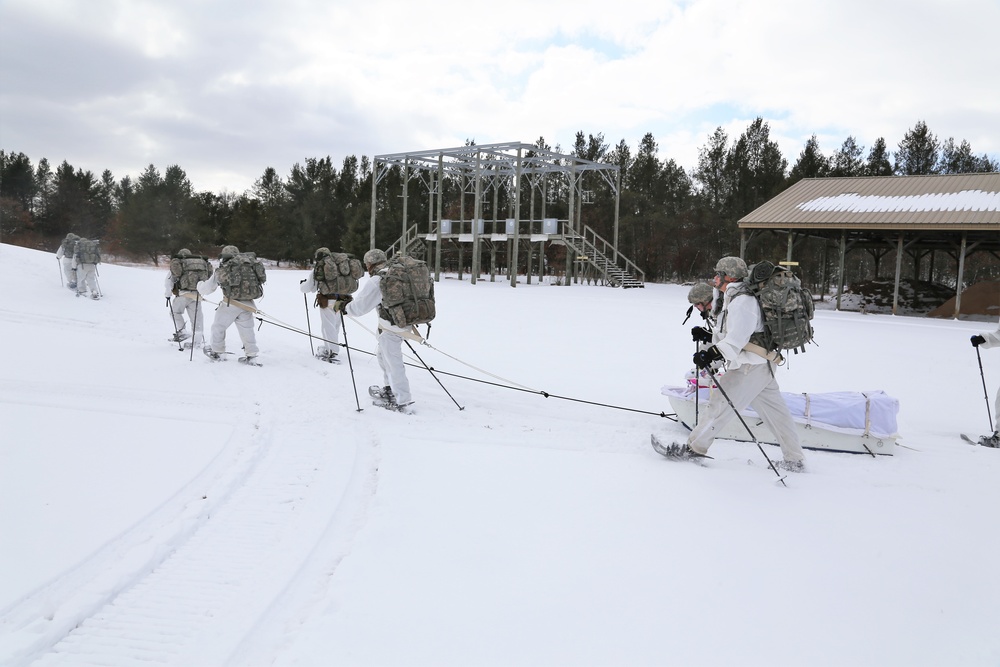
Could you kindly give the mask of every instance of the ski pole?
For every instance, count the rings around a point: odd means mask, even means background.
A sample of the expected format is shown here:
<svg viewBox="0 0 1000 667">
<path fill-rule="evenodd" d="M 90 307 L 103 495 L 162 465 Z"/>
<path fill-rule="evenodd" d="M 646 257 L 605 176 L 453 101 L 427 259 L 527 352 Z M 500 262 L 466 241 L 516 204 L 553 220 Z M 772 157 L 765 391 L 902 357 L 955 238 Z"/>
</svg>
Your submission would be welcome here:
<svg viewBox="0 0 1000 667">
<path fill-rule="evenodd" d="M 979 346 L 975 346 L 984 392 L 984 397 L 986 401 L 988 415 L 990 427 L 990 431 L 993 432 L 994 428 L 992 417 L 990 409 L 988 392 L 985 379 Z"/>
<path fill-rule="evenodd" d="M 700 387 L 701 370 L 696 365 L 695 370 L 695 416 L 694 425 L 697 426 L 699 422 Z M 696 353 L 698 352 L 700 347 L 699 343 L 695 340 Z"/>
<path fill-rule="evenodd" d="M 753 432 L 733 403 L 730 399 L 720 383 L 716 379 L 715 374 L 709 365 L 706 369 L 713 381 L 713 383 L 719 390 L 739 420 L 743 425 L 767 462 L 772 471 L 777 475 L 780 482 L 787 487 L 783 477 L 778 471 L 764 450 Z"/>
<path fill-rule="evenodd" d="M 63 277 L 63 272 L 61 266 L 61 262 L 59 258 L 57 256 L 57 268 L 59 272 L 60 280 L 61 287 L 65 287 L 65 285 Z"/>
<path fill-rule="evenodd" d="M 191 351 L 189 357 L 189 361 L 193 361 L 193 353 L 198 333 L 197 323 L 198 321 L 198 316 L 200 309 L 200 293 L 196 291 L 196 308 L 192 324 L 192 338 Z M 203 347 L 204 345 L 204 339 L 203 341 Z"/>
<path fill-rule="evenodd" d="M 403 340 L 414 355 L 438 383 L 449 397 L 456 405 L 461 412 L 465 408 L 459 404 L 443 385 L 434 372 L 423 360 L 416 352 L 408 340 L 404 338 Z"/>
<path fill-rule="evenodd" d="M 178 350 L 183 352 L 183 348 L 180 340 L 179 339 L 179 332 L 180 330 L 176 328 L 176 323 L 173 314 L 171 306 L 170 298 L 166 296 L 166 304 L 168 311 L 168 313 L 171 319 L 171 323 L 174 328 L 175 332 L 175 339 L 178 344 Z"/>
<path fill-rule="evenodd" d="M 358 413 L 362 411 L 359 401 L 356 384 L 350 352 L 350 348 L 346 330 L 346 325 L 342 310 L 340 313 L 342 329 L 344 334 L 345 344 L 352 380 L 352 387 L 353 385 L 356 401 L 357 409 Z"/>
<path fill-rule="evenodd" d="M 697 427 L 699 420 L 700 386 L 701 370 L 696 365 L 695 370 L 695 418 L 694 423 Z M 701 314 L 709 331 L 713 330 L 712 329 L 711 323 L 706 315 L 705 311 L 701 311 Z M 696 349 L 696 354 L 700 349 L 700 344 L 696 339 L 695 343 Z M 690 315 L 691 310 L 689 308 L 688 315 Z M 685 324 L 688 318 L 685 318 Z M 692 308 L 696 307 L 692 305 Z"/>
<path fill-rule="evenodd" d="M 309 335 L 309 339 L 311 351 L 313 356 L 315 356 L 315 350 L 313 344 L 313 339 L 311 331 L 311 323 L 309 317 L 308 302 L 307 297 L 305 293 L 303 293 L 304 304 L 306 315 L 307 326 Z M 342 313 L 341 318 L 343 319 Z"/>
</svg>

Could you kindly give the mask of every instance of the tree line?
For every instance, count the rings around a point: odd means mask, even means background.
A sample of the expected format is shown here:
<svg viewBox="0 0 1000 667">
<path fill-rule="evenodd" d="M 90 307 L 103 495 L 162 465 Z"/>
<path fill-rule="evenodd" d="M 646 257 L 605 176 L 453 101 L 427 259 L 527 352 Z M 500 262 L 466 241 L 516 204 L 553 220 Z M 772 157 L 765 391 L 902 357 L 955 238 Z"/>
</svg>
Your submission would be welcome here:
<svg viewBox="0 0 1000 667">
<path fill-rule="evenodd" d="M 269 166 L 245 193 L 195 191 L 183 168 L 174 164 L 162 173 L 151 164 L 137 177 L 117 178 L 107 169 L 99 176 L 63 161 L 55 170 L 44 156 L 35 165 L 24 153 L 0 151 L 0 233 L 7 242 L 52 249 L 67 232 L 100 239 L 111 252 L 156 260 L 184 246 L 203 254 L 229 243 L 279 262 L 306 262 L 318 246 L 359 254 L 368 250 L 373 169 L 368 157 L 347 156 L 337 167 L 329 156 L 296 162 L 285 177 Z M 659 146 L 650 132 L 633 149 L 623 140 L 611 147 L 601 134 L 577 133 L 571 155 L 620 167 L 619 249 L 655 281 L 683 280 L 705 276 L 719 256 L 739 253 L 737 220 L 803 178 L 971 173 L 997 171 L 997 163 L 985 154 L 976 155 L 967 141 L 941 140 L 921 121 L 907 131 L 892 152 L 882 137 L 866 150 L 852 135 L 827 156 L 813 134 L 791 166 L 771 137 L 769 124 L 758 116 L 738 138 L 717 127 L 699 150 L 697 165 L 690 169 L 659 157 Z M 402 178 L 395 166 L 378 187 L 376 245 L 385 249 L 397 239 L 402 215 Z M 614 198 L 610 184 L 588 171 L 581 186 L 590 194 L 580 210 L 581 221 L 609 241 L 613 236 Z M 502 186 L 491 196 L 483 196 L 483 218 L 501 220 L 511 216 L 516 189 Z M 568 216 L 567 184 L 554 174 L 548 186 L 547 218 Z M 461 219 L 461 184 L 446 178 L 441 187 L 446 218 Z M 429 220 L 431 201 L 409 189 L 407 218 L 412 222 Z M 776 240 L 774 248 L 756 250 L 755 255 L 783 257 L 784 249 Z M 530 187 L 522 187 L 521 211 L 528 211 L 529 198 L 539 196 Z M 804 269 L 814 284 L 827 272 L 814 266 Z M 464 219 L 472 219 L 473 197 L 465 196 Z M 565 154 L 558 145 L 553 149 L 540 137 L 535 147 Z"/>
</svg>

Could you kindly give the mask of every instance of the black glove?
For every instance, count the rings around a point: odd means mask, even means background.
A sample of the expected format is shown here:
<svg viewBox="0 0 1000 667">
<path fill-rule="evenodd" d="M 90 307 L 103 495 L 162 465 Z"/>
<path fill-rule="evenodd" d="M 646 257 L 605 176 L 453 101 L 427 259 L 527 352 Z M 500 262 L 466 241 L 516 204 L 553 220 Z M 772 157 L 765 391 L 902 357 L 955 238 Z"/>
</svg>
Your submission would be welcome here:
<svg viewBox="0 0 1000 667">
<path fill-rule="evenodd" d="M 985 338 L 980 335 L 974 335 L 970 338 L 972 346 L 977 347 L 986 342 Z"/>
<path fill-rule="evenodd" d="M 717 347 L 713 345 L 705 350 L 696 352 L 693 356 L 693 361 L 697 368 L 702 369 L 708 368 L 710 366 L 716 361 L 724 358 L 722 354 Z"/>
<path fill-rule="evenodd" d="M 333 308 L 335 312 L 343 313 L 346 314 L 346 308 L 349 303 L 353 300 L 352 296 L 348 295 L 342 295 L 334 304 Z"/>
<path fill-rule="evenodd" d="M 696 326 L 691 329 L 692 338 L 695 342 L 704 343 L 712 343 L 712 333 L 705 329 L 706 328 Z"/>
</svg>

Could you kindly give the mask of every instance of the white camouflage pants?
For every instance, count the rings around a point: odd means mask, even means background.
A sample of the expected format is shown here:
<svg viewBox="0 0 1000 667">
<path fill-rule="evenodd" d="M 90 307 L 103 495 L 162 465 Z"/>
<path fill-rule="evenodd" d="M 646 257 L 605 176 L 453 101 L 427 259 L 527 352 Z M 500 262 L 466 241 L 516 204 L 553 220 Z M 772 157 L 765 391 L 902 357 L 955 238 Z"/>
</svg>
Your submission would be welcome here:
<svg viewBox="0 0 1000 667">
<path fill-rule="evenodd" d="M 332 299 L 329 306 L 325 308 L 320 308 L 321 328 L 322 338 L 330 342 L 317 349 L 321 352 L 326 349 L 334 353 L 339 353 L 340 349 L 339 343 L 341 323 L 341 315 L 333 310 L 333 303 Z"/>
<path fill-rule="evenodd" d="M 226 352 L 226 331 L 231 324 L 235 323 L 246 356 L 251 357 L 256 356 L 259 352 L 255 338 L 253 313 L 237 305 L 229 305 L 228 300 L 224 299 L 216 309 L 215 316 L 211 329 L 211 346 L 213 351 L 220 354 Z M 253 301 L 243 302 L 255 309 Z"/>
<path fill-rule="evenodd" d="M 96 264 L 78 264 L 76 271 L 77 285 L 76 289 L 78 294 L 81 294 L 90 291 L 91 295 L 98 295 L 99 291 L 97 281 L 97 268 Z"/>
<path fill-rule="evenodd" d="M 72 263 L 72 257 L 67 257 L 65 256 L 60 259 L 62 269 L 65 276 L 66 283 L 66 287 L 73 289 L 76 287 L 77 279 L 76 269 L 73 268 Z"/>
<path fill-rule="evenodd" d="M 738 412 L 750 405 L 777 438 L 785 461 L 804 461 L 804 454 L 793 420 L 776 381 L 771 372 L 769 364 L 746 364 L 716 377 L 718 385 L 724 390 Z M 716 433 L 737 416 L 720 391 L 716 391 L 701 417 L 701 421 L 688 436 L 687 445 L 695 452 L 705 454 L 714 441 Z"/>
<path fill-rule="evenodd" d="M 401 349 L 403 338 L 397 334 L 387 330 L 380 330 L 378 337 L 377 358 L 384 375 L 384 385 L 390 386 L 392 390 L 398 405 L 403 405 L 413 402 L 403 360 Z"/>
<path fill-rule="evenodd" d="M 173 298 L 171 308 L 175 329 L 178 332 L 185 330 L 186 326 L 184 315 L 186 313 L 189 321 L 191 322 L 194 329 L 194 339 L 193 341 L 195 345 L 202 345 L 204 341 L 204 318 L 200 302 L 198 299 L 187 297 L 182 294 Z"/>
</svg>

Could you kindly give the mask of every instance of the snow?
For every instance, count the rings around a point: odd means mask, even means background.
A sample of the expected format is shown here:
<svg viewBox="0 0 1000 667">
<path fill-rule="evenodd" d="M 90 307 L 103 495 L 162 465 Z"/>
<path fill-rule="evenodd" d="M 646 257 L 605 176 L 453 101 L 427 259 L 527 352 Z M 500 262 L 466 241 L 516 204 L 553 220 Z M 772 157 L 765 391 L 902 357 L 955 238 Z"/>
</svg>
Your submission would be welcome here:
<svg viewBox="0 0 1000 667">
<path fill-rule="evenodd" d="M 313 360 L 306 337 L 267 322 L 260 327 L 261 369 L 177 351 L 162 294 L 163 267 L 100 266 L 103 300 L 76 298 L 59 284 L 54 255 L 0 244 L 0 537 L 0 664 L 7 665 L 994 665 L 1000 662 L 997 504 L 1000 451 L 963 444 L 958 433 L 982 434 L 989 428 L 979 366 L 968 337 L 992 325 L 818 310 L 815 323 L 818 343 L 777 372 L 785 392 L 883 391 L 900 400 L 898 448 L 891 458 L 807 451 L 808 471 L 780 486 L 753 444 L 718 441 L 709 467 L 665 461 L 649 447 L 649 434 L 682 439 L 684 428 L 657 415 L 670 408 L 659 387 L 683 381 L 692 353 L 684 285 L 651 285 L 639 290 L 479 281 L 477 285 L 448 276 L 436 286 L 438 314 L 427 345 L 414 347 L 454 399 L 424 369 L 409 367 L 417 414 L 403 416 L 370 406 L 366 387 L 381 383 L 371 334 L 373 315 L 347 324 L 353 368 Z M 305 329 L 300 270 L 270 270 L 261 308 L 270 322 Z M 1000 357 L 986 349 L 983 358 L 990 407 L 1000 379 Z M 229 351 L 240 351 L 232 328 Z"/>
<path fill-rule="evenodd" d="M 798 204 L 797 208 L 804 211 L 822 212 L 827 211 L 843 211 L 855 213 L 870 213 L 900 211 L 918 212 L 963 210 L 970 211 L 994 211 L 1000 209 L 1000 193 L 977 190 L 964 190 L 959 192 L 896 196 L 862 195 L 855 193 L 845 193 L 834 196 L 822 197 Z"/>
</svg>

